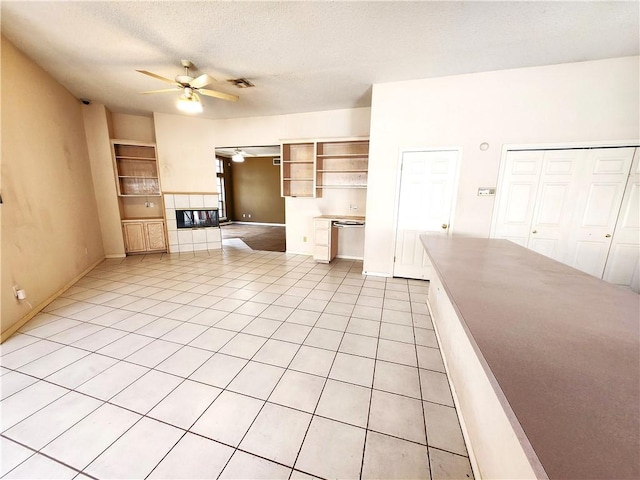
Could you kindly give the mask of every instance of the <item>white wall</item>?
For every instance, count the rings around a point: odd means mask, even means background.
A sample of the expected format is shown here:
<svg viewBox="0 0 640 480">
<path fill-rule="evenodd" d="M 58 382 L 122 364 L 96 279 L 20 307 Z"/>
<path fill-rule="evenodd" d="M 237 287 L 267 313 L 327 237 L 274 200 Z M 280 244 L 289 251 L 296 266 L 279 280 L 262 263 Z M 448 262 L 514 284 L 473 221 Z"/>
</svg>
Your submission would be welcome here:
<svg viewBox="0 0 640 480">
<path fill-rule="evenodd" d="M 489 237 L 494 197 L 477 197 L 477 187 L 496 186 L 503 145 L 611 141 L 637 139 L 640 134 L 639 109 L 639 67 L 638 56 L 605 60 L 463 75 L 374 85 L 371 114 L 371 134 L 365 242 L 365 271 L 390 275 L 393 269 L 395 203 L 400 152 L 405 148 L 420 147 L 462 147 L 461 172 L 453 225 L 453 234 Z M 489 150 L 482 152 L 478 147 L 483 141 L 490 144 Z"/>
<path fill-rule="evenodd" d="M 180 115 L 154 114 L 155 128 L 162 190 L 166 192 L 181 192 L 216 191 L 214 153 L 215 147 L 279 145 L 282 140 L 306 138 L 310 139 L 363 136 L 369 136 L 370 108 L 359 108 L 298 114 L 221 120 L 212 120 Z M 364 214 L 365 198 L 362 192 L 348 193 L 331 192 L 321 199 L 286 199 L 285 210 L 287 237 L 287 251 L 312 254 L 312 217 L 321 214 L 349 214 L 349 203 L 359 205 L 358 214 Z M 352 253 L 346 250 L 345 255 Z M 307 236 L 307 242 L 302 241 Z"/>
</svg>

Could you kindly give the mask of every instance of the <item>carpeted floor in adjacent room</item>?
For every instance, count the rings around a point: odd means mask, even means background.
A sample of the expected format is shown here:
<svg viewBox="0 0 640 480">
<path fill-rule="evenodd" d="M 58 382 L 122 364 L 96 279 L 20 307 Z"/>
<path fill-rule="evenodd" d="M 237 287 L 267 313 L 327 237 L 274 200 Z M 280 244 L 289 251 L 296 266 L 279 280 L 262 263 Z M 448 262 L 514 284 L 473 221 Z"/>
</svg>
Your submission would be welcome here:
<svg viewBox="0 0 640 480">
<path fill-rule="evenodd" d="M 253 250 L 265 251 L 286 252 L 285 226 L 258 225 L 231 223 L 221 225 L 222 237 L 223 239 L 239 238 Z"/>
</svg>

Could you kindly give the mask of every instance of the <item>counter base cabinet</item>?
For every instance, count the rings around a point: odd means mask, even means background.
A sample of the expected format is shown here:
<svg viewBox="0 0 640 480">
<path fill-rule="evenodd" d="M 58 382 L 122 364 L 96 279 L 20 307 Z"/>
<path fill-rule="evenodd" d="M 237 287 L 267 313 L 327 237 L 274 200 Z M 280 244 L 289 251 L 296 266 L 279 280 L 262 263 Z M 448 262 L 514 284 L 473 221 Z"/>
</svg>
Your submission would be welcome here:
<svg viewBox="0 0 640 480">
<path fill-rule="evenodd" d="M 315 242 L 313 258 L 318 262 L 323 263 L 328 263 L 336 257 L 338 244 L 337 233 L 337 228 L 333 226 L 331 220 L 323 219 L 315 219 L 314 222 Z"/>
<path fill-rule="evenodd" d="M 164 221 L 160 220 L 137 220 L 133 221 L 122 221 L 125 249 L 126 253 L 134 253 L 157 252 L 166 251 L 166 245 L 164 229 Z"/>
</svg>

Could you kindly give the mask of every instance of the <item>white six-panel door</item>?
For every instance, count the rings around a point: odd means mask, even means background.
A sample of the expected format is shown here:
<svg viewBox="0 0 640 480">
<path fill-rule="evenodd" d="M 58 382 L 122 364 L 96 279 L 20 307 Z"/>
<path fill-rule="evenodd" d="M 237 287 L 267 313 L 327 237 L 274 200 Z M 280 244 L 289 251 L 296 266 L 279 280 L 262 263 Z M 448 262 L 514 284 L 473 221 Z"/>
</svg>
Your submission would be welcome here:
<svg viewBox="0 0 640 480">
<path fill-rule="evenodd" d="M 607 260 L 616 223 L 620 209 L 634 154 L 634 148 L 600 148 L 586 151 L 586 156 L 576 182 L 578 193 L 572 197 L 575 204 L 572 225 L 568 238 L 568 257 L 566 263 L 589 274 L 602 278 Z"/>
<path fill-rule="evenodd" d="M 493 236 L 499 238 L 506 238 L 552 258 L 596 276 L 602 277 L 612 243 L 614 231 L 634 154 L 636 148 L 598 148 L 537 151 L 509 151 L 506 155 L 496 213 Z M 612 277 L 633 254 L 638 259 L 637 239 L 635 248 L 630 247 L 630 239 L 624 238 L 616 252 L 619 267 L 611 267 Z M 638 205 L 627 204 L 630 219 L 634 215 L 637 223 Z M 626 232 L 634 232 L 633 221 L 629 221 L 618 236 L 622 239 Z M 629 192 L 624 201 L 633 202 L 629 197 L 635 194 Z M 624 267 L 627 271 L 622 277 L 629 278 L 628 267 Z"/>
<path fill-rule="evenodd" d="M 636 149 L 632 167 L 627 183 L 622 204 L 613 236 L 603 279 L 612 283 L 625 286 L 630 286 L 635 292 L 640 292 L 640 149 Z"/>
<path fill-rule="evenodd" d="M 584 150 L 552 150 L 543 152 L 543 164 L 536 197 L 532 224 L 527 246 L 533 250 L 567 264 L 571 247 L 567 240 L 572 227 L 572 220 L 574 196 L 578 190 L 577 186 L 581 161 L 584 159 Z"/>
<path fill-rule="evenodd" d="M 498 203 L 496 228 L 494 236 L 498 238 L 505 238 L 526 247 L 531 233 L 531 226 L 536 202 L 538 185 L 542 168 L 544 151 L 508 151 L 503 176 L 502 188 L 498 189 L 501 201 Z"/>
<path fill-rule="evenodd" d="M 458 151 L 407 151 L 402 154 L 401 173 L 397 222 L 394 267 L 393 276 L 420 279 L 428 279 L 432 273 L 429 269 L 430 262 L 426 261 L 425 252 L 418 236 L 425 233 L 441 235 L 448 234 L 454 199 L 457 171 Z"/>
</svg>

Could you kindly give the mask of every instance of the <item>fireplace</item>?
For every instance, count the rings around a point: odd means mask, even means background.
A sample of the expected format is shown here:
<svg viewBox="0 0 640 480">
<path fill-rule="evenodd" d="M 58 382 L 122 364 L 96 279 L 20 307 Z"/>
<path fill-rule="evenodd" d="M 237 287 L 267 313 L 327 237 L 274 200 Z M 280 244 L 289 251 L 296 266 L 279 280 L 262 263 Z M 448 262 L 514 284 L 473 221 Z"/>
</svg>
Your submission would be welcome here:
<svg viewBox="0 0 640 480">
<path fill-rule="evenodd" d="M 219 221 L 218 208 L 213 209 L 199 210 L 175 210 L 177 225 L 177 229 L 186 229 L 210 227 L 219 227 Z"/>
</svg>

